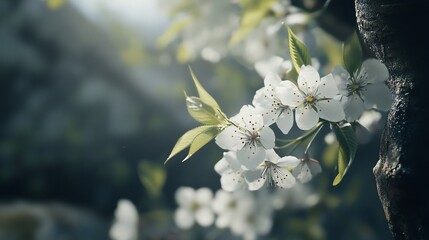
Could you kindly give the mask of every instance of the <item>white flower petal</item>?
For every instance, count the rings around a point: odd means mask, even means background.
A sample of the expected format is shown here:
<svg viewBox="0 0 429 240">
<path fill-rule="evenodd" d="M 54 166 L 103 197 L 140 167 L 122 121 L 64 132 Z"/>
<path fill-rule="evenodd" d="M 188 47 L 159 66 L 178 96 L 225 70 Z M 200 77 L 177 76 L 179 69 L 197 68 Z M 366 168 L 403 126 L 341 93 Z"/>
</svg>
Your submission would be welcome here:
<svg viewBox="0 0 429 240">
<path fill-rule="evenodd" d="M 265 127 L 260 130 L 259 135 L 260 136 L 259 140 L 262 145 L 265 149 L 270 149 L 274 148 L 275 144 L 275 135 L 272 129 L 268 127 Z"/>
<path fill-rule="evenodd" d="M 194 218 L 193 214 L 189 211 L 186 209 L 180 208 L 176 210 L 174 215 L 174 219 L 177 226 L 182 229 L 187 229 L 191 228 L 194 224 L 195 219 Z"/>
<path fill-rule="evenodd" d="M 309 182 L 312 178 L 312 176 L 311 171 L 306 163 L 303 163 L 301 164 L 293 170 L 293 174 L 301 183 L 305 183 Z"/>
<path fill-rule="evenodd" d="M 375 84 L 369 85 L 367 90 L 365 93 L 365 102 L 368 101 L 368 107 L 370 106 L 381 111 L 386 111 L 390 109 L 391 108 L 392 100 L 392 95 L 390 89 L 383 83 L 379 84 Z"/>
<path fill-rule="evenodd" d="M 263 117 L 264 124 L 265 126 L 269 126 L 273 124 L 277 120 L 279 112 L 278 110 L 277 101 L 272 99 L 271 102 L 267 102 L 267 105 L 263 106 L 263 108 L 259 108 L 257 109 L 261 114 Z"/>
<path fill-rule="evenodd" d="M 264 161 L 265 155 L 265 151 L 264 149 L 260 147 L 250 146 L 245 146 L 244 148 L 238 151 L 237 150 L 237 155 L 238 159 L 241 163 L 246 169 L 251 170 L 256 169 L 256 167 Z"/>
<path fill-rule="evenodd" d="M 284 109 L 278 117 L 276 121 L 277 125 L 282 132 L 283 134 L 287 134 L 290 130 L 292 128 L 294 119 L 293 117 L 293 113 L 291 109 L 287 108 L 288 109 Z"/>
<path fill-rule="evenodd" d="M 234 172 L 230 172 L 222 175 L 220 179 L 222 189 L 228 192 L 232 192 L 242 188 L 244 187 L 245 181 L 244 177 L 242 176 L 242 172 L 236 171 Z"/>
<path fill-rule="evenodd" d="M 284 81 L 276 88 L 276 92 L 277 96 L 283 105 L 292 106 L 290 107 L 295 107 L 302 103 L 303 102 L 305 97 L 304 96 L 299 90 L 295 84 L 290 81 Z"/>
<path fill-rule="evenodd" d="M 230 168 L 234 170 L 240 170 L 241 168 L 241 164 L 237 157 L 237 152 L 233 151 L 229 151 L 224 155 L 225 159 L 229 164 Z"/>
<path fill-rule="evenodd" d="M 301 163 L 301 160 L 293 156 L 287 156 L 280 158 L 277 163 L 278 166 L 283 167 L 295 168 L 296 167 Z"/>
<path fill-rule="evenodd" d="M 195 198 L 195 191 L 193 188 L 187 187 L 179 187 L 176 191 L 175 195 L 175 199 L 179 206 L 188 206 L 192 203 L 194 198 Z"/>
<path fill-rule="evenodd" d="M 272 227 L 272 218 L 269 216 L 260 216 L 256 219 L 258 220 L 256 224 L 255 223 L 256 230 L 258 234 L 263 235 L 268 234 Z"/>
<path fill-rule="evenodd" d="M 268 161 L 273 162 L 277 162 L 280 158 L 278 154 L 272 149 L 267 149 L 269 150 L 266 150 L 265 160 Z"/>
<path fill-rule="evenodd" d="M 210 208 L 201 208 L 195 212 L 195 217 L 198 224 L 202 226 L 206 227 L 210 225 L 214 222 L 214 215 Z"/>
<path fill-rule="evenodd" d="M 351 122 L 357 120 L 361 115 L 365 109 L 365 107 L 364 103 L 360 97 L 355 94 L 348 97 L 343 97 L 344 105 L 344 110 L 346 117 L 346 121 Z"/>
<path fill-rule="evenodd" d="M 195 201 L 202 205 L 203 205 L 207 204 L 211 202 L 213 198 L 213 192 L 208 188 L 204 187 L 197 190 L 196 189 L 195 197 Z"/>
<path fill-rule="evenodd" d="M 335 82 L 334 78 L 332 74 L 328 74 L 322 78 L 318 88 L 318 98 L 332 98 L 340 93 Z"/>
<path fill-rule="evenodd" d="M 365 73 L 367 74 L 367 78 L 366 82 L 371 83 L 384 83 L 388 78 L 389 77 L 389 73 L 385 65 L 378 60 L 376 59 L 367 59 L 362 63 L 361 74 Z"/>
<path fill-rule="evenodd" d="M 267 73 L 274 71 L 282 65 L 283 60 L 284 59 L 278 56 L 274 56 L 264 61 L 259 61 L 254 64 L 255 69 L 260 76 L 262 77 L 266 76 Z"/>
<path fill-rule="evenodd" d="M 252 103 L 256 108 L 263 108 L 267 105 L 267 101 L 269 102 L 273 100 L 271 99 L 267 99 L 265 93 L 265 87 L 258 89 L 255 93 Z"/>
<path fill-rule="evenodd" d="M 319 101 L 317 102 L 316 107 L 318 109 L 318 113 L 320 117 L 320 118 L 333 122 L 337 122 L 345 119 L 345 117 L 344 110 L 342 105 L 338 100 L 334 99 L 329 99 L 331 100 L 327 100 Z"/>
<path fill-rule="evenodd" d="M 215 139 L 216 144 L 221 148 L 227 150 L 238 150 L 242 148 L 244 144 L 243 143 L 241 139 L 241 138 L 245 136 L 242 134 L 241 130 L 234 126 L 227 126 L 220 134 L 219 133 Z"/>
<path fill-rule="evenodd" d="M 120 221 L 123 220 L 129 222 L 137 222 L 138 220 L 138 212 L 134 204 L 129 200 L 125 199 L 122 199 L 118 201 L 118 205 L 116 210 L 115 211 L 115 218 Z"/>
<path fill-rule="evenodd" d="M 214 168 L 216 172 L 220 175 L 221 175 L 227 171 L 229 171 L 231 169 L 229 163 L 226 161 L 225 156 L 226 153 L 224 151 L 224 158 L 220 159 L 215 165 Z"/>
<path fill-rule="evenodd" d="M 338 89 L 341 95 L 346 96 L 348 95 L 347 85 L 350 81 L 350 74 L 341 66 L 338 65 L 333 68 L 332 73 Z"/>
<path fill-rule="evenodd" d="M 365 111 L 362 115 L 358 120 L 359 123 L 365 128 L 369 131 L 372 132 L 379 126 L 379 121 L 381 120 L 382 116 L 383 115 L 379 112 L 377 111 L 371 110 L 369 111 Z"/>
<path fill-rule="evenodd" d="M 315 176 L 323 171 L 322 170 L 320 163 L 316 160 L 312 159 L 310 159 L 308 163 L 308 166 L 312 174 L 312 176 Z"/>
<path fill-rule="evenodd" d="M 216 219 L 215 224 L 217 228 L 225 228 L 229 226 L 231 224 L 232 220 L 233 219 L 231 214 L 220 214 L 222 215 L 218 215 Z"/>
<path fill-rule="evenodd" d="M 212 208 L 214 212 L 218 214 L 222 213 L 227 210 L 229 202 L 230 202 L 232 198 L 232 194 L 223 190 L 217 190 L 215 194 L 215 195 L 214 199 L 212 203 Z"/>
<path fill-rule="evenodd" d="M 240 123 L 240 125 L 245 127 L 246 129 L 251 130 L 256 130 L 260 129 L 263 125 L 263 118 L 262 116 L 253 106 L 249 105 L 244 105 L 241 109 L 239 114 L 236 116 Z"/>
<path fill-rule="evenodd" d="M 320 82 L 320 76 L 316 69 L 314 67 L 310 66 L 302 66 L 300 70 L 297 82 L 300 89 L 306 93 L 313 92 L 316 90 Z"/>
<path fill-rule="evenodd" d="M 287 170 L 283 168 L 273 168 L 272 171 L 271 175 L 272 179 L 277 186 L 281 188 L 288 188 L 293 187 L 296 181 L 294 176 Z"/>
<path fill-rule="evenodd" d="M 269 72 L 266 76 L 264 80 L 264 85 L 266 89 L 267 93 L 274 94 L 275 92 L 275 87 L 279 86 L 281 82 L 281 79 L 277 73 L 273 72 Z"/>
<path fill-rule="evenodd" d="M 261 176 L 261 171 L 259 170 L 255 171 L 246 171 L 245 174 L 245 178 L 248 185 L 248 190 L 253 191 L 258 190 L 263 186 L 266 181 L 266 178 Z"/>
<path fill-rule="evenodd" d="M 297 126 L 302 130 L 308 130 L 315 126 L 319 120 L 319 116 L 314 109 L 307 107 L 303 107 L 305 108 L 298 108 L 294 111 L 296 111 L 295 116 Z"/>
</svg>

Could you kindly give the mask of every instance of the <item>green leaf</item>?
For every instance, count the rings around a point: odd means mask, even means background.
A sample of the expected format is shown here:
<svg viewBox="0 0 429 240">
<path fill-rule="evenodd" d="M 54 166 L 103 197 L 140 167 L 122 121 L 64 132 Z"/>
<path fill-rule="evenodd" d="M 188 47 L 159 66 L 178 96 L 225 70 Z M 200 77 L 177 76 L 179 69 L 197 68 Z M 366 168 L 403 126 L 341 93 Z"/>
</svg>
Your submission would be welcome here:
<svg viewBox="0 0 429 240">
<path fill-rule="evenodd" d="M 188 46 L 186 42 L 181 42 L 177 48 L 176 51 L 176 60 L 180 63 L 185 63 L 189 61 L 191 57 L 190 47 Z"/>
<path fill-rule="evenodd" d="M 362 63 L 362 50 L 357 32 L 355 31 L 353 35 L 343 44 L 343 59 L 345 67 L 349 73 L 353 76 L 359 69 Z"/>
<path fill-rule="evenodd" d="M 294 68 L 290 69 L 289 71 L 287 71 L 285 75 L 286 79 L 291 81 L 295 83 L 297 83 L 298 75 L 297 70 Z"/>
<path fill-rule="evenodd" d="M 148 161 L 141 161 L 138 166 L 139 170 L 139 176 L 142 183 L 145 188 L 150 196 L 154 198 L 156 198 L 160 196 L 161 195 L 161 191 L 165 183 L 166 177 L 166 173 L 163 167 L 158 164 L 153 163 Z"/>
<path fill-rule="evenodd" d="M 218 104 L 214 98 L 205 90 L 198 80 L 191 68 L 190 66 L 189 68 L 190 72 L 193 80 L 194 82 L 200 98 L 202 102 L 211 107 L 216 111 L 220 111 L 220 108 Z"/>
<path fill-rule="evenodd" d="M 186 161 L 188 159 L 196 152 L 209 142 L 218 135 L 220 131 L 218 127 L 216 126 L 212 126 L 212 128 L 208 129 L 205 131 L 196 136 L 194 140 L 190 146 L 189 152 L 185 159 L 182 161 Z"/>
<path fill-rule="evenodd" d="M 302 65 L 311 65 L 311 57 L 308 49 L 305 45 L 292 31 L 288 26 L 288 29 L 289 49 L 291 56 L 293 65 L 297 72 L 298 74 L 300 70 L 300 69 Z"/>
<path fill-rule="evenodd" d="M 166 162 L 174 156 L 183 150 L 191 145 L 196 137 L 200 134 L 213 128 L 218 126 L 205 125 L 194 128 L 188 131 L 181 137 L 178 140 L 173 148 L 173 149 L 169 156 L 165 162 Z"/>
<path fill-rule="evenodd" d="M 192 96 L 186 96 L 186 101 L 187 109 L 189 113 L 194 119 L 203 124 L 208 125 L 213 125 L 222 124 L 222 116 L 211 107 L 201 101 L 202 100 L 198 97 Z"/>
<path fill-rule="evenodd" d="M 238 43 L 258 25 L 267 15 L 270 11 L 272 6 L 275 2 L 275 0 L 266 0 L 257 2 L 258 4 L 252 6 L 248 8 L 243 10 L 243 14 L 240 22 L 240 26 L 238 30 L 234 32 L 229 42 L 229 46 L 234 46 Z"/>
<path fill-rule="evenodd" d="M 355 132 L 353 126 L 348 123 L 340 127 L 336 124 L 331 124 L 333 130 L 339 144 L 338 159 L 338 173 L 333 182 L 334 187 L 339 184 L 343 178 L 354 159 L 357 149 L 357 141 Z"/>
<path fill-rule="evenodd" d="M 180 32 L 184 30 L 186 26 L 187 26 L 192 22 L 192 18 L 182 18 L 172 23 L 168 28 L 158 39 L 156 44 L 158 48 L 163 48 L 167 46 L 169 44 L 178 36 Z"/>
</svg>

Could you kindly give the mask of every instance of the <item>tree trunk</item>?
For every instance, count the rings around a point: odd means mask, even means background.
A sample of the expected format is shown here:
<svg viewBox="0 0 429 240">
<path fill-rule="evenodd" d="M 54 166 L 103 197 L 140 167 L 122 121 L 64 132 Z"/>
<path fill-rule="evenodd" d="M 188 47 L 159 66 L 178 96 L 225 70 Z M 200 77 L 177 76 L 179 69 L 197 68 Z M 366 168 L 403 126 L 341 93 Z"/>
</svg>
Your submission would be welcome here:
<svg viewBox="0 0 429 240">
<path fill-rule="evenodd" d="M 364 41 L 379 59 L 385 63 L 391 75 L 387 83 L 394 94 L 394 98 L 382 139 L 379 160 L 374 169 L 378 193 L 391 231 L 395 239 L 429 239 L 428 215 L 429 211 L 429 158 L 427 157 L 429 130 L 428 123 L 429 107 L 429 90 L 428 86 L 429 54 L 428 48 L 429 40 L 427 30 L 429 7 L 428 1 L 418 0 L 355 0 L 357 21 L 360 32 Z"/>
</svg>

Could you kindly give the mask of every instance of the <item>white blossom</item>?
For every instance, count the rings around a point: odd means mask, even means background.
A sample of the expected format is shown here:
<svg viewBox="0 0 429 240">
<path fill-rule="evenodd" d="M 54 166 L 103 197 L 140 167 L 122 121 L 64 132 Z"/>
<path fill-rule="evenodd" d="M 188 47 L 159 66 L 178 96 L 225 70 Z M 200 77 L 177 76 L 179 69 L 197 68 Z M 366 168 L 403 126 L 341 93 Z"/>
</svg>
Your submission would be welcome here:
<svg viewBox="0 0 429 240">
<path fill-rule="evenodd" d="M 342 106 L 339 101 L 335 98 L 339 93 L 332 74 L 326 76 L 321 79 L 318 72 L 311 66 L 302 66 L 298 76 L 297 85 L 296 85 L 290 81 L 285 81 L 281 82 L 280 86 L 276 88 L 277 95 L 282 104 L 290 106 L 295 108 L 295 119 L 298 127 L 303 130 L 308 130 L 316 125 L 320 118 L 333 122 L 337 122 L 343 120 L 345 117 Z"/>
<path fill-rule="evenodd" d="M 268 59 L 262 60 L 255 62 L 254 67 L 257 73 L 262 77 L 266 77 L 268 73 L 272 72 L 276 73 L 281 76 L 291 69 L 292 69 L 292 62 L 289 60 L 285 60 L 282 58 L 278 56 L 270 56 Z"/>
<path fill-rule="evenodd" d="M 256 196 L 251 194 L 246 194 L 241 196 L 239 202 L 237 210 L 234 218 L 230 226 L 231 231 L 235 234 L 243 237 L 243 239 L 250 240 L 254 240 L 260 235 L 265 235 L 269 233 L 272 227 L 273 221 L 272 216 L 273 208 L 272 208 L 269 200 L 270 196 L 266 194 L 260 194 Z"/>
<path fill-rule="evenodd" d="M 111 240 L 138 240 L 138 226 L 139 216 L 136 208 L 132 202 L 126 199 L 121 199 L 118 203 L 117 207 L 115 211 L 115 219 L 109 233 Z"/>
<path fill-rule="evenodd" d="M 264 123 L 268 126 L 276 122 L 280 130 L 285 134 L 289 132 L 293 125 L 293 113 L 290 107 L 281 103 L 277 96 L 275 88 L 281 85 L 281 81 L 280 77 L 275 73 L 271 72 L 266 75 L 264 82 L 264 87 L 258 90 L 255 95 L 252 103 L 256 108 L 262 114 L 264 121 Z"/>
<path fill-rule="evenodd" d="M 280 158 L 275 152 L 274 150 L 267 150 L 265 159 L 263 163 L 258 167 L 256 171 L 247 171 L 245 174 L 245 178 L 248 184 L 251 191 L 260 189 L 267 181 L 268 185 L 275 186 L 282 188 L 289 188 L 294 185 L 296 180 L 292 174 L 285 168 L 293 168 L 297 166 L 301 161 L 295 157 L 291 156 L 288 156 Z"/>
<path fill-rule="evenodd" d="M 215 223 L 218 228 L 224 228 L 230 226 L 230 225 L 238 213 L 239 214 L 238 210 L 240 202 L 243 196 L 243 192 L 230 193 L 223 190 L 218 190 L 215 195 L 212 205 L 213 210 L 217 215 Z"/>
<path fill-rule="evenodd" d="M 222 189 L 229 192 L 235 191 L 247 187 L 246 181 L 245 181 L 243 172 L 244 172 L 239 161 L 238 161 L 236 152 L 232 151 L 223 153 L 223 158 L 216 163 L 214 167 L 216 172 L 221 176 L 220 180 Z"/>
<path fill-rule="evenodd" d="M 317 160 L 309 158 L 306 154 L 302 160 L 301 161 L 298 166 L 293 169 L 292 174 L 302 183 L 306 183 L 310 181 L 313 177 L 322 172 L 322 169 L 319 162 Z"/>
<path fill-rule="evenodd" d="M 254 169 L 264 160 L 265 154 L 265 149 L 273 149 L 275 140 L 274 132 L 268 127 L 264 125 L 263 119 L 262 115 L 257 112 L 254 107 L 247 105 L 241 108 L 240 113 L 230 119 L 232 123 L 231 125 L 226 127 L 215 139 L 217 145 L 223 149 L 228 150 L 237 151 L 237 157 L 241 164 L 247 169 Z"/>
<path fill-rule="evenodd" d="M 340 101 L 343 103 L 347 121 L 351 122 L 357 120 L 364 110 L 372 108 L 383 111 L 387 111 L 390 107 L 392 99 L 391 93 L 385 82 L 389 76 L 386 66 L 376 59 L 366 59 L 359 70 L 351 76 L 342 66 L 335 66 L 332 72 L 337 83 L 338 88 L 342 96 Z"/>
<path fill-rule="evenodd" d="M 202 226 L 208 226 L 212 224 L 214 220 L 214 215 L 211 208 L 211 204 L 213 196 L 213 194 L 211 190 L 207 188 L 202 188 L 195 190 L 189 187 L 179 187 L 175 194 L 175 199 L 179 206 L 175 213 L 174 217 L 177 227 L 184 229 L 188 229 L 193 226 L 195 222 Z"/>
</svg>

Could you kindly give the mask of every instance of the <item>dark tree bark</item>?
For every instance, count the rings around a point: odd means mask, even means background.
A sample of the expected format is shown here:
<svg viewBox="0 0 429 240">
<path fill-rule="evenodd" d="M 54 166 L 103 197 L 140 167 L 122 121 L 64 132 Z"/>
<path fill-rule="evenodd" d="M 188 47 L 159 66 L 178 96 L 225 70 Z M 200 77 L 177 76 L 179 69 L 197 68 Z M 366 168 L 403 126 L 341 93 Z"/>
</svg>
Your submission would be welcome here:
<svg viewBox="0 0 429 240">
<path fill-rule="evenodd" d="M 395 239 L 429 239 L 429 229 L 428 225 L 429 211 L 429 159 L 428 154 L 429 124 L 429 96 L 428 92 L 429 72 L 429 39 L 427 35 L 429 6 L 428 1 L 414 0 L 356 0 L 355 4 L 358 27 L 364 41 L 381 61 L 385 63 L 391 75 L 387 83 L 394 94 L 394 98 L 382 139 L 379 160 L 374 169 L 378 192 L 391 231 Z"/>
</svg>

